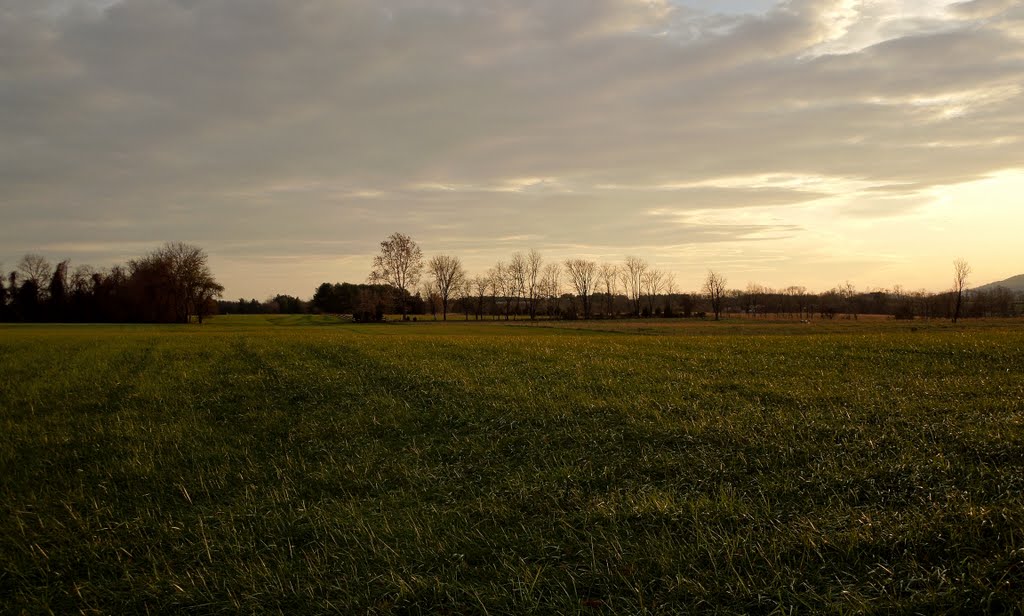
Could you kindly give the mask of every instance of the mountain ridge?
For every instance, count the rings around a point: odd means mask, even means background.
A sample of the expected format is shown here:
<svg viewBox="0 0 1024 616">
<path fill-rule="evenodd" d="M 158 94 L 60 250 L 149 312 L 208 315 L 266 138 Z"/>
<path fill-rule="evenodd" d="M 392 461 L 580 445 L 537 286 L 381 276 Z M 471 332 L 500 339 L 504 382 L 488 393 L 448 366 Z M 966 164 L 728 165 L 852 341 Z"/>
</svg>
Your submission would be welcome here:
<svg viewBox="0 0 1024 616">
<path fill-rule="evenodd" d="M 988 291 L 1000 286 L 1004 287 L 1015 292 L 1024 292 L 1024 274 L 1020 274 L 1003 280 L 990 283 L 977 287 L 973 290 L 980 291 Z"/>
</svg>

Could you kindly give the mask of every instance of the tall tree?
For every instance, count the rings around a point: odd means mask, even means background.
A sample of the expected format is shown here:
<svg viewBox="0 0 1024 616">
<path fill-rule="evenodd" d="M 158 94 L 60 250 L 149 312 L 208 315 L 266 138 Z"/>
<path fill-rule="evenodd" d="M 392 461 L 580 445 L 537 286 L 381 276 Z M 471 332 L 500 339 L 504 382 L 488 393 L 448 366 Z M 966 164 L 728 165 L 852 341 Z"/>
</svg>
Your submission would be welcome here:
<svg viewBox="0 0 1024 616">
<path fill-rule="evenodd" d="M 369 277 L 371 283 L 377 284 L 384 283 L 389 284 L 397 289 L 403 296 L 401 300 L 403 320 L 407 316 L 408 308 L 403 295 L 411 293 L 418 283 L 423 269 L 423 258 L 422 251 L 416 242 L 409 236 L 396 232 L 380 243 L 381 251 L 374 259 L 371 273 Z"/>
<path fill-rule="evenodd" d="M 38 294 L 39 293 L 48 289 L 52 274 L 53 269 L 51 264 L 41 255 L 31 253 L 23 256 L 18 265 L 18 272 L 20 272 L 22 280 L 26 282 L 32 282 Z"/>
<path fill-rule="evenodd" d="M 5 320 L 7 311 L 7 289 L 3 280 L 0 276 L 0 320 Z M 2 266 L 0 266 L 0 272 L 2 272 Z"/>
<path fill-rule="evenodd" d="M 968 277 L 971 272 L 971 268 L 967 261 L 962 258 L 957 258 L 954 262 L 954 283 L 953 288 L 955 305 L 952 318 L 953 323 L 957 322 L 961 314 L 964 295 L 967 287 Z"/>
<path fill-rule="evenodd" d="M 419 289 L 419 294 L 434 320 L 436 320 L 436 316 L 441 303 L 440 295 L 436 284 L 432 281 L 427 280 L 422 282 Z"/>
<path fill-rule="evenodd" d="M 650 268 L 643 273 L 642 280 L 642 286 L 648 298 L 648 310 L 650 315 L 653 316 L 655 311 L 655 301 L 658 294 L 660 294 L 664 284 L 664 273 L 658 269 Z"/>
<path fill-rule="evenodd" d="M 591 315 L 591 299 L 597 275 L 597 267 L 595 262 L 582 259 L 567 259 L 565 262 L 565 269 L 569 277 L 571 282 L 582 302 L 585 319 L 589 319 Z"/>
<path fill-rule="evenodd" d="M 476 297 L 476 320 L 480 320 L 483 318 L 484 304 L 488 288 L 490 287 L 490 280 L 488 276 L 484 275 L 477 275 L 472 281 Z"/>
<path fill-rule="evenodd" d="M 498 262 L 493 271 L 493 280 L 492 284 L 496 284 L 496 297 L 502 298 L 504 309 L 504 316 L 506 321 L 514 317 L 513 310 L 513 299 L 516 295 L 518 287 L 516 273 L 512 265 Z"/>
<path fill-rule="evenodd" d="M 558 303 L 561 293 L 561 266 L 555 261 L 544 266 L 540 284 L 541 288 L 541 293 L 545 299 L 548 316 L 556 316 L 558 312 Z"/>
<path fill-rule="evenodd" d="M 506 271 L 508 279 L 508 295 L 515 298 L 515 310 L 514 315 L 520 312 L 521 299 L 524 297 L 525 293 L 527 270 L 527 264 L 526 259 L 522 253 L 518 252 L 513 254 Z"/>
<path fill-rule="evenodd" d="M 454 294 L 458 292 L 466 277 L 460 258 L 447 255 L 438 255 L 431 258 L 428 265 L 428 269 L 434 281 L 434 287 L 439 295 L 442 304 L 443 320 L 447 320 L 447 315 L 450 301 Z"/>
<path fill-rule="evenodd" d="M 540 289 L 541 275 L 543 264 L 543 259 L 540 253 L 535 249 L 531 249 L 526 256 L 525 263 L 525 290 L 528 302 L 528 306 L 529 314 L 531 319 L 536 319 L 537 313 L 537 307 L 540 296 Z"/>
<path fill-rule="evenodd" d="M 722 311 L 723 300 L 726 292 L 726 278 L 713 270 L 709 270 L 703 286 L 704 293 L 708 296 L 716 321 L 720 319 L 720 315 Z"/>
<path fill-rule="evenodd" d="M 617 283 L 619 275 L 619 269 L 616 265 L 609 263 L 603 263 L 599 266 L 598 273 L 598 278 L 602 286 L 606 296 L 605 311 L 608 316 L 614 316 L 614 301 L 617 290 Z"/>
<path fill-rule="evenodd" d="M 127 283 L 134 293 L 136 301 L 136 318 L 143 321 L 188 323 L 195 315 L 201 324 L 212 308 L 212 300 L 222 294 L 223 286 L 216 282 L 208 265 L 208 256 L 202 248 L 182 242 L 168 242 L 164 246 L 141 258 L 129 262 L 130 273 Z"/>
<path fill-rule="evenodd" d="M 68 288 L 68 269 L 69 261 L 65 260 L 58 263 L 51 277 L 49 285 L 50 318 L 60 321 L 66 320 L 66 315 Z"/>
<path fill-rule="evenodd" d="M 752 282 L 748 282 L 745 294 L 745 311 L 751 316 L 756 317 L 760 311 L 760 306 L 765 290 L 759 283 Z"/>
<path fill-rule="evenodd" d="M 840 300 L 846 318 L 856 318 L 856 307 L 854 302 L 857 292 L 855 286 L 847 280 L 836 288 L 835 291 Z"/>
<path fill-rule="evenodd" d="M 633 306 L 633 312 L 634 316 L 639 316 L 641 311 L 641 301 L 643 290 L 643 277 L 649 266 L 643 259 L 633 256 L 627 256 L 620 270 L 620 275 L 622 279 L 624 288 Z"/>
<path fill-rule="evenodd" d="M 676 279 L 674 273 L 666 272 L 664 275 L 664 283 L 665 301 L 664 316 L 669 317 L 674 317 L 673 298 L 676 293 Z"/>
<path fill-rule="evenodd" d="M 456 299 L 461 304 L 465 318 L 468 321 L 474 308 L 474 290 L 473 281 L 468 276 L 464 276 L 462 281 L 458 286 L 456 290 Z"/>
<path fill-rule="evenodd" d="M 505 288 L 505 280 L 506 276 L 504 263 L 500 261 L 488 270 L 486 277 L 490 289 L 491 299 L 491 311 L 493 320 L 497 320 L 499 313 L 499 300 L 504 292 Z"/>
<path fill-rule="evenodd" d="M 208 257 L 205 251 L 197 246 L 181 242 L 170 242 L 155 253 L 169 262 L 177 303 L 178 316 L 181 322 L 188 323 L 192 316 L 196 316 L 200 324 L 211 311 L 211 301 L 223 293 L 224 287 L 216 282 L 208 265 Z"/>
</svg>

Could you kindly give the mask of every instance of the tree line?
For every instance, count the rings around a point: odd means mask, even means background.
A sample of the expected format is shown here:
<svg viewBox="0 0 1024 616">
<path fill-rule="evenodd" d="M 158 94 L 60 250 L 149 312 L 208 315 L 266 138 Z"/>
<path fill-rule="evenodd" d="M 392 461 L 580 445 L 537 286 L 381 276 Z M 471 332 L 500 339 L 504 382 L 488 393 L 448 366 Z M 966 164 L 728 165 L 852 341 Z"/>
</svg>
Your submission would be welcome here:
<svg viewBox="0 0 1024 616">
<path fill-rule="evenodd" d="M 26 254 L 0 283 L 0 320 L 31 322 L 116 322 L 187 323 L 193 320 L 200 321 L 217 311 L 215 299 L 223 293 L 223 287 L 213 278 L 205 251 L 197 246 L 179 242 L 169 242 L 147 254 L 107 269 L 98 269 L 88 265 L 73 266 L 67 259 L 54 264 L 38 254 Z"/>
<path fill-rule="evenodd" d="M 740 289 L 729 287 L 725 275 L 709 269 L 698 291 L 682 292 L 672 273 L 656 268 L 641 257 L 628 256 L 620 262 L 600 262 L 579 258 L 548 262 L 539 251 L 516 252 L 472 276 L 457 256 L 441 254 L 426 258 L 418 244 L 409 236 L 396 232 L 383 241 L 365 283 L 321 283 L 308 301 L 280 293 L 266 300 L 217 300 L 224 290 L 211 274 L 206 253 L 196 246 L 171 242 L 144 256 L 104 270 L 62 261 L 54 265 L 39 255 L 29 254 L 0 283 L 0 321 L 57 321 L 185 323 L 215 314 L 316 313 L 348 315 L 359 321 L 382 321 L 387 314 L 399 314 L 406 319 L 426 317 L 445 320 L 455 313 L 464 319 L 498 319 L 711 318 L 730 317 L 812 319 L 856 318 L 864 314 L 887 315 L 900 319 L 931 318 L 1010 317 L 1024 315 L 1024 295 L 1002 287 L 986 290 L 968 289 L 969 265 L 962 259 L 955 260 L 953 288 L 945 292 L 909 291 L 902 288 L 858 290 L 847 281 L 819 294 L 797 285 L 773 289 L 753 282 Z"/>
<path fill-rule="evenodd" d="M 380 320 L 385 314 L 426 315 L 445 320 L 454 312 L 466 319 L 498 319 L 656 317 L 715 318 L 731 315 L 801 319 L 857 318 L 861 314 L 886 315 L 901 319 L 923 318 L 1006 317 L 1024 315 L 1024 295 L 1005 288 L 970 291 L 966 283 L 971 268 L 962 258 L 954 261 L 954 280 L 951 291 L 936 293 L 923 290 L 910 292 L 902 288 L 858 290 L 847 281 L 819 294 L 798 285 L 775 289 L 751 282 L 741 289 L 729 288 L 725 275 L 709 269 L 698 292 L 682 292 L 672 273 L 656 268 L 642 258 L 630 255 L 617 264 L 570 257 L 563 261 L 546 261 L 538 251 L 516 252 L 476 276 L 469 274 L 458 257 L 442 253 L 426 259 L 420 246 L 408 236 L 397 232 L 381 242 L 380 252 L 373 260 L 367 284 L 321 284 L 307 308 L 312 311 L 351 315 L 360 320 Z"/>
</svg>

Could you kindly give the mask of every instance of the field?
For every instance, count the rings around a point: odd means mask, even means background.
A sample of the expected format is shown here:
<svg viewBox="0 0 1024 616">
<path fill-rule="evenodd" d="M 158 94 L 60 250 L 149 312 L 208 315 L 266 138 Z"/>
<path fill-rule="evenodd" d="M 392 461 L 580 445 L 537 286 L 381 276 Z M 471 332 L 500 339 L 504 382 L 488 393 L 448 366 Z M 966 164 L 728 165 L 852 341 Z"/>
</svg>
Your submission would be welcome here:
<svg viewBox="0 0 1024 616">
<path fill-rule="evenodd" d="M 278 612 L 425 613 L 1006 613 L 1024 610 L 1024 322 L 904 323 L 892 321 L 752 322 L 431 323 L 357 325 L 309 316 L 219 317 L 201 326 L 0 325 L 0 613 Z"/>
</svg>

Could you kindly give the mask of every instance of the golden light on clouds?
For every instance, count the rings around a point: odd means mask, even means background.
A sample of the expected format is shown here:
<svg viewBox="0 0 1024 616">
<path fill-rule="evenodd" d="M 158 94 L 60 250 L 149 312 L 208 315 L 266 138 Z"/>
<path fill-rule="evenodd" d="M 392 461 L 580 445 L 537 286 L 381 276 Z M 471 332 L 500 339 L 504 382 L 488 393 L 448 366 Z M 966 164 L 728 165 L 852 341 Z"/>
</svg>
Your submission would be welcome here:
<svg viewBox="0 0 1024 616">
<path fill-rule="evenodd" d="M 203 245 L 230 296 L 264 297 L 275 291 L 307 297 L 321 281 L 363 280 L 378 242 L 395 230 L 411 234 L 428 253 L 455 253 L 477 272 L 518 250 L 538 249 L 552 259 L 580 256 L 613 261 L 635 253 L 678 275 L 679 287 L 695 289 L 708 266 L 726 271 L 736 284 L 803 285 L 820 290 L 848 280 L 863 288 L 892 286 L 944 288 L 952 257 L 968 258 L 978 283 L 1022 273 L 1024 252 L 1012 234 L 1024 221 L 1015 200 L 1024 186 L 1024 89 L 1022 83 L 1024 5 L 1005 0 L 791 0 L 774 4 L 760 0 L 573 0 L 528 4 L 509 0 L 303 0 L 288 3 L 11 0 L 0 15 L 0 89 L 13 94 L 0 100 L 0 196 L 6 218 L 0 230 L 0 261 L 8 266 L 29 250 L 102 266 L 169 239 Z"/>
</svg>

